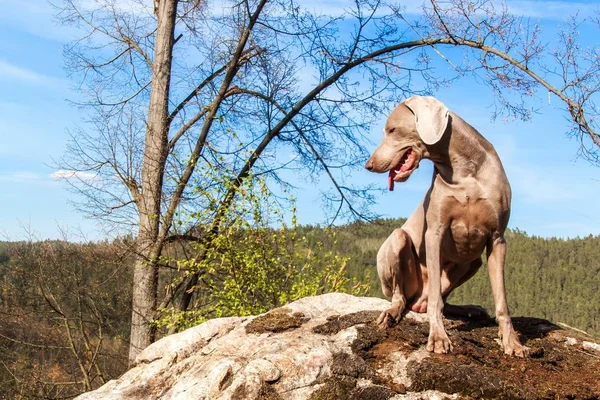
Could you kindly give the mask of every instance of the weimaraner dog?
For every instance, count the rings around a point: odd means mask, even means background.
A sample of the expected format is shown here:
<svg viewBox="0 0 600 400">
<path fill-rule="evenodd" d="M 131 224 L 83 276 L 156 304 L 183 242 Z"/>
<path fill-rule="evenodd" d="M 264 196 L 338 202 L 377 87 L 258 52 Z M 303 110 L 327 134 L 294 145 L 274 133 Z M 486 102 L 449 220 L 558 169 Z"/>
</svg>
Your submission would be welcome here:
<svg viewBox="0 0 600 400">
<path fill-rule="evenodd" d="M 504 351 L 508 355 L 526 356 L 529 349 L 520 343 L 511 321 L 507 304 L 504 282 L 504 270 L 506 247 L 504 236 L 510 213 L 511 189 L 501 162 L 493 146 L 475 129 L 433 97 L 412 96 L 401 103 L 390 114 L 385 124 L 383 140 L 366 163 L 368 171 L 380 173 L 389 172 L 388 184 L 391 191 L 395 182 L 405 182 L 417 168 L 421 159 L 425 158 L 433 161 L 434 169 L 432 183 L 422 203 L 401 228 L 395 230 L 382 245 L 377 256 L 378 271 L 384 294 L 392 299 L 391 308 L 383 312 L 378 320 L 379 324 L 386 327 L 398 322 L 407 308 L 423 314 L 426 310 L 430 325 L 427 349 L 436 353 L 447 353 L 453 349 L 442 321 L 442 313 L 464 315 L 482 314 L 484 310 L 474 306 L 459 306 L 447 304 L 445 299 L 452 291 L 472 277 L 482 265 L 482 252 L 486 249 L 491 283 L 495 304 L 495 314 Z"/>
</svg>

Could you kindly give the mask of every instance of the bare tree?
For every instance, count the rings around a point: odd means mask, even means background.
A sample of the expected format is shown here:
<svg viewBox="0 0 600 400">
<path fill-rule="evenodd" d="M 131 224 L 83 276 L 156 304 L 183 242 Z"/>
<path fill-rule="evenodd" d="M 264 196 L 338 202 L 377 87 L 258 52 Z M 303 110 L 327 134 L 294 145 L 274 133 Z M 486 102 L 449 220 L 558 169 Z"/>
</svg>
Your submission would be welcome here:
<svg viewBox="0 0 600 400">
<path fill-rule="evenodd" d="M 152 322 L 159 309 L 173 305 L 184 311 L 190 304 L 190 292 L 200 277 L 196 274 L 186 275 L 158 296 L 158 276 L 167 244 L 191 239 L 208 250 L 243 181 L 255 175 L 267 175 L 272 185 L 287 185 L 280 172 L 288 168 L 310 177 L 328 176 L 332 190 L 323 195 L 335 218 L 341 215 L 366 216 L 370 191 L 347 183 L 344 178 L 348 169 L 363 164 L 367 130 L 388 108 L 409 95 L 430 93 L 460 77 L 472 74 L 496 93 L 498 113 L 527 120 L 531 113 L 526 100 L 542 88 L 557 96 L 572 122 L 573 132 L 581 141 L 581 155 L 597 163 L 599 140 L 595 123 L 596 110 L 593 99 L 598 87 L 598 50 L 579 48 L 573 31 L 564 30 L 558 49 L 551 49 L 541 42 L 537 24 L 510 14 L 505 7 L 489 0 L 428 2 L 418 15 L 405 14 L 402 6 L 372 0 L 348 4 L 348 8 L 332 15 L 315 15 L 292 0 L 249 0 L 218 4 L 179 0 L 132 1 L 98 0 L 82 3 L 64 0 L 57 16 L 65 23 L 79 25 L 83 36 L 66 48 L 66 58 L 81 91 L 81 105 L 89 119 L 76 133 L 61 166 L 73 172 L 71 182 L 80 195 L 80 209 L 119 227 L 127 226 L 137 231 L 130 361 L 157 336 Z M 435 68 L 440 62 L 450 64 L 452 73 L 441 73 Z"/>
<path fill-rule="evenodd" d="M 51 399 L 70 398 L 80 393 L 92 390 L 121 374 L 127 367 L 127 342 L 122 339 L 127 328 L 127 311 L 118 303 L 131 299 L 131 290 L 117 290 L 119 280 L 128 279 L 130 272 L 123 257 L 123 243 L 95 243 L 81 244 L 64 241 L 11 242 L 6 249 L 11 258 L 0 266 L 0 273 L 3 277 L 0 287 L 0 313 L 2 320 L 0 331 L 0 375 L 3 379 L 0 389 L 7 398 L 24 398 L 41 397 Z"/>
</svg>

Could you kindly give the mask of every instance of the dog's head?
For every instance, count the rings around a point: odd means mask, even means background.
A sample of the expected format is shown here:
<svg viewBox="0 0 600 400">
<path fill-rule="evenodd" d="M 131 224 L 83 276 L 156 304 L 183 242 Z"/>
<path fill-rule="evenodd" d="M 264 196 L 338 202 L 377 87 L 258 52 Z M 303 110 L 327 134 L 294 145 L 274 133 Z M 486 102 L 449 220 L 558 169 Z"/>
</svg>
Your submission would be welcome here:
<svg viewBox="0 0 600 400">
<path fill-rule="evenodd" d="M 449 120 L 449 111 L 443 103 L 431 96 L 413 96 L 400 103 L 389 115 L 384 128 L 384 139 L 364 166 L 370 171 L 380 173 L 389 172 L 388 185 L 389 190 L 393 190 L 395 182 L 403 182 L 407 180 L 413 171 L 417 169 L 420 161 L 428 151 L 429 147 L 439 142 L 447 129 Z"/>
</svg>

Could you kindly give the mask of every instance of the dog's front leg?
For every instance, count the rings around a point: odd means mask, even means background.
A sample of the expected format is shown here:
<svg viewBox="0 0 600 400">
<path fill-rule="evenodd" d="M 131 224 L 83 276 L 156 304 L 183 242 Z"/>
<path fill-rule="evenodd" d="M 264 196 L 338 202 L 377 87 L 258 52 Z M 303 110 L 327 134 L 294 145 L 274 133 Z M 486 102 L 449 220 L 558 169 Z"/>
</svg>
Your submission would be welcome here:
<svg viewBox="0 0 600 400">
<path fill-rule="evenodd" d="M 396 229 L 381 246 L 377 256 L 377 267 L 382 286 L 382 291 L 387 297 L 391 297 L 391 306 L 388 310 L 383 311 L 377 320 L 377 324 L 385 328 L 393 326 L 401 320 L 406 304 L 406 300 L 403 287 L 406 279 L 417 279 L 413 276 L 402 276 L 403 266 L 404 265 L 404 270 L 413 271 L 415 268 L 415 261 L 412 252 L 412 241 L 406 232 L 401 229 Z"/>
<path fill-rule="evenodd" d="M 441 289 L 441 248 L 442 236 L 441 232 L 431 230 L 427 230 L 425 237 L 427 269 L 429 279 L 427 313 L 430 326 L 429 336 L 427 346 L 427 350 L 437 353 L 447 353 L 452 351 L 452 346 L 444 327 L 442 317 L 443 303 Z"/>
<path fill-rule="evenodd" d="M 488 247 L 488 267 L 495 304 L 495 316 L 499 326 L 499 333 L 505 353 L 509 355 L 515 355 L 522 357 L 528 354 L 529 348 L 521 344 L 513 327 L 509 313 L 506 297 L 504 282 L 504 270 L 506 250 L 506 243 L 503 237 L 499 237 L 492 242 Z"/>
</svg>

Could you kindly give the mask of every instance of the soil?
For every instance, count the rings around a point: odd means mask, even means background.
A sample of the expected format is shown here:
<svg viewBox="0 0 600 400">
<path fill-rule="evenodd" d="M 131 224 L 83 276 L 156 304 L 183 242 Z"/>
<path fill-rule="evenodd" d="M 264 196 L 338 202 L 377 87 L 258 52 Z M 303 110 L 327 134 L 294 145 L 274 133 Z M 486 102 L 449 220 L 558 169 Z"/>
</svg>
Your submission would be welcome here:
<svg viewBox="0 0 600 400">
<path fill-rule="evenodd" d="M 380 313 L 379 311 L 363 311 L 342 315 L 336 315 L 327 318 L 327 322 L 313 328 L 314 333 L 326 335 L 332 335 L 336 334 L 340 331 L 359 324 L 369 324 L 376 320 Z"/>
<path fill-rule="evenodd" d="M 257 317 L 252 320 L 246 325 L 245 329 L 247 333 L 256 333 L 258 334 L 268 332 L 281 332 L 297 328 L 309 320 L 310 318 L 301 313 L 292 313 L 291 309 L 284 307 L 273 310 L 263 315 Z"/>
<path fill-rule="evenodd" d="M 493 319 L 477 320 L 445 320 L 445 325 L 454 347 L 452 354 L 432 354 L 419 361 L 412 361 L 407 365 L 408 377 L 412 383 L 404 389 L 411 392 L 430 390 L 436 390 L 446 393 L 457 393 L 464 399 L 600 399 L 600 355 L 584 350 L 581 344 L 581 340 L 594 341 L 589 337 L 566 331 L 546 320 L 521 317 L 512 320 L 523 344 L 530 347 L 530 355 L 526 358 L 511 357 L 504 354 L 498 340 L 498 328 Z M 389 361 L 390 352 L 401 352 L 408 355 L 427 344 L 428 324 L 405 319 L 396 326 L 386 330 L 384 337 L 366 349 L 365 360 L 372 371 L 381 371 Z M 376 381 L 399 392 L 404 391 L 383 374 L 376 372 Z M 567 337 L 578 339 L 578 344 L 568 346 L 565 342 Z M 365 327 L 367 332 L 376 329 L 373 325 Z"/>
<path fill-rule="evenodd" d="M 283 398 L 272 388 L 270 384 L 266 383 L 263 383 L 258 394 L 258 400 L 283 400 Z M 245 385 L 240 385 L 242 386 L 238 386 L 232 395 L 231 400 L 244 400 L 248 399 L 248 395 Z"/>
<path fill-rule="evenodd" d="M 600 400 L 600 354 L 584 348 L 581 341 L 598 342 L 578 332 L 567 331 L 543 319 L 522 317 L 513 319 L 513 324 L 523 344 L 530 348 L 530 356 L 523 358 L 508 356 L 503 353 L 498 335 L 498 327 L 493 319 L 445 319 L 444 323 L 454 347 L 453 353 L 440 355 L 424 352 L 428 337 L 429 323 L 406 318 L 393 328 L 381 329 L 374 322 L 380 313 L 376 311 L 366 311 L 339 316 L 332 316 L 324 323 L 313 328 L 313 332 L 323 335 L 333 335 L 355 325 L 358 335 L 351 345 L 352 355 L 342 352 L 334 354 L 331 365 L 331 375 L 319 382 L 321 386 L 311 395 L 310 400 L 387 400 L 398 394 L 432 391 L 441 399 L 444 393 L 457 395 L 454 399 L 571 399 Z M 303 316 L 291 314 L 283 308 L 275 313 L 271 312 L 262 317 L 251 331 L 292 329 L 305 322 Z M 404 383 L 400 383 L 396 376 L 389 376 L 393 365 L 401 355 L 407 363 Z"/>
</svg>

